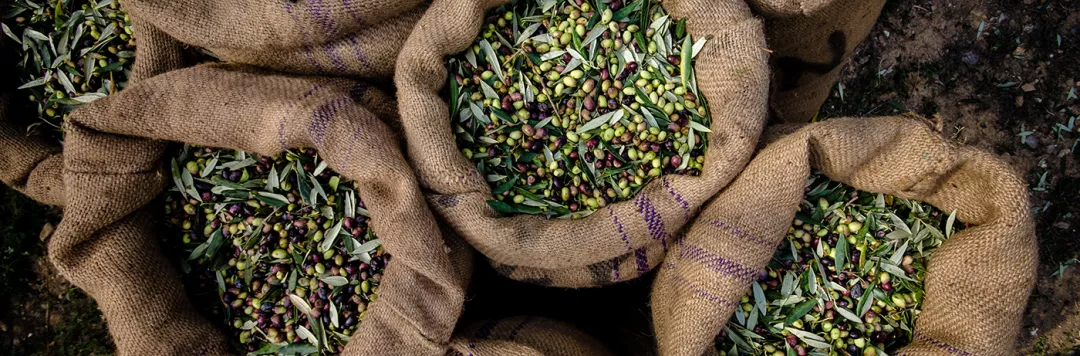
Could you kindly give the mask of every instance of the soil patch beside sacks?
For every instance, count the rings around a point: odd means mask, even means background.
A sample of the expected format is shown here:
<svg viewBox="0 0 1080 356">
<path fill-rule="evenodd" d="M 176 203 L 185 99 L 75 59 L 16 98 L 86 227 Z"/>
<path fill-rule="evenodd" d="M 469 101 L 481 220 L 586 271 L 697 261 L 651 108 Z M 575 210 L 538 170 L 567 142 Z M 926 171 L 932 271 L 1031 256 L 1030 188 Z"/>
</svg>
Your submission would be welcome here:
<svg viewBox="0 0 1080 356">
<path fill-rule="evenodd" d="M 633 199 L 614 204 L 586 218 L 573 221 L 547 219 L 537 216 L 500 217 L 487 203 L 491 189 L 469 161 L 458 150 L 449 126 L 448 106 L 440 92 L 446 81 L 445 58 L 469 47 L 478 32 L 486 10 L 501 3 L 496 1 L 446 0 L 433 2 L 402 50 L 395 79 L 410 158 L 417 169 L 422 184 L 433 192 L 429 197 L 434 209 L 467 241 L 490 259 L 497 269 L 510 278 L 557 286 L 596 286 L 634 278 L 654 268 L 676 234 L 704 200 L 712 196 L 740 170 L 756 142 L 765 119 L 766 73 L 761 22 L 753 17 L 744 3 L 705 4 L 688 1 L 670 1 L 663 4 L 672 17 L 688 17 L 687 31 L 696 36 L 713 35 L 697 59 L 696 70 L 699 88 L 709 102 L 713 119 L 703 171 L 701 177 L 669 176 L 653 182 Z"/>
</svg>

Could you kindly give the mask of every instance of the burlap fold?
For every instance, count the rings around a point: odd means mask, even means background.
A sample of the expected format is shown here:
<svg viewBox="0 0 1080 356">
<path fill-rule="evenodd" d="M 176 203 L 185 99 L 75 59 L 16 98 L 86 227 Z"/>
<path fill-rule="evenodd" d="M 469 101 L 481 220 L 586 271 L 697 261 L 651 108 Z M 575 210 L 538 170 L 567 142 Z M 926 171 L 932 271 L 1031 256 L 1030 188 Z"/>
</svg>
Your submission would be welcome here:
<svg viewBox="0 0 1080 356">
<path fill-rule="evenodd" d="M 662 4 L 674 18 L 687 17 L 687 31 L 697 38 L 712 36 L 698 57 L 695 68 L 700 91 L 709 99 L 712 122 L 704 168 L 700 177 L 668 175 L 649 184 L 631 200 L 612 204 L 581 220 L 571 221 L 525 215 L 501 217 L 486 203 L 492 191 L 474 165 L 458 151 L 451 128 L 449 108 L 439 92 L 446 82 L 445 60 L 470 46 L 482 25 L 485 11 L 502 3 L 497 0 L 435 0 L 418 23 L 399 56 L 395 78 L 409 156 L 417 170 L 422 184 L 433 192 L 428 198 L 434 207 L 462 237 L 491 260 L 498 270 L 511 278 L 546 285 L 575 287 L 603 285 L 637 277 L 655 267 L 672 243 L 672 237 L 694 215 L 700 205 L 729 182 L 747 162 L 763 126 L 766 114 L 767 70 L 761 21 L 753 17 L 744 1 L 669 0 Z"/>
<path fill-rule="evenodd" d="M 443 238 L 394 139 L 394 133 L 381 120 L 396 121 L 396 104 L 386 95 L 359 82 L 344 79 L 287 77 L 233 65 L 204 66 L 178 70 L 185 66 L 179 42 L 145 22 L 135 20 L 139 44 L 131 85 L 121 93 L 95 102 L 73 113 L 66 124 L 65 153 L 46 139 L 26 136 L 9 121 L 13 108 L 4 96 L 0 102 L 0 148 L 0 178 L 39 201 L 66 206 L 65 215 L 49 243 L 50 258 L 64 276 L 96 300 L 105 317 L 119 354 L 228 354 L 227 338 L 197 313 L 184 293 L 179 274 L 163 256 L 157 243 L 156 209 L 148 204 L 167 186 L 163 162 L 167 140 L 243 149 L 262 154 L 275 154 L 290 147 L 315 147 L 334 170 L 359 182 L 359 190 L 373 217 L 372 225 L 395 260 L 386 268 L 379 295 L 346 348 L 346 354 L 438 355 L 445 353 L 464 298 L 464 287 L 471 270 L 471 253 L 466 244 Z"/>
<path fill-rule="evenodd" d="M 339 76 L 372 79 L 389 78 L 393 71 L 395 60 L 408 34 L 426 7 L 423 0 L 286 0 L 264 1 L 229 0 L 192 0 L 172 1 L 150 0 L 125 0 L 125 9 L 183 43 L 208 49 L 223 61 L 256 65 L 265 68 L 296 74 Z"/>
<path fill-rule="evenodd" d="M 1034 282 L 1037 263 L 1037 245 L 1025 185 L 1009 166 L 991 154 L 973 148 L 954 146 L 922 123 L 907 117 L 833 119 L 800 127 L 779 127 L 774 132 L 789 133 L 765 146 L 734 182 L 709 203 L 677 246 L 668 254 L 653 286 L 652 310 L 660 351 L 666 355 L 700 355 L 713 345 L 714 339 L 787 232 L 805 192 L 806 181 L 813 168 L 830 178 L 862 190 L 927 202 L 947 212 L 956 211 L 959 220 L 972 225 L 949 238 L 930 256 L 922 311 L 915 325 L 914 343 L 897 352 L 901 355 L 1010 355 L 1026 301 Z"/>
<path fill-rule="evenodd" d="M 334 78 L 282 76 L 236 65 L 203 65 L 164 73 L 130 86 L 124 91 L 74 111 L 67 126 L 64 175 L 69 207 L 49 246 L 64 273 L 99 302 L 122 353 L 147 354 L 205 346 L 204 352 L 221 353 L 223 343 L 202 342 L 153 331 L 166 326 L 208 340 L 224 340 L 207 323 L 190 312 L 177 274 L 161 257 L 150 229 L 149 202 L 165 187 L 167 174 L 161 170 L 166 139 L 208 146 L 235 148 L 269 156 L 294 147 L 315 147 L 334 170 L 358 182 L 360 195 L 368 207 L 374 229 L 393 259 L 386 269 L 378 296 L 347 346 L 345 354 L 435 355 L 444 353 L 461 308 L 470 259 L 449 257 L 460 253 L 448 248 L 420 192 L 413 173 L 395 144 L 391 130 L 365 107 L 391 105 L 389 97 L 361 82 Z"/>
<path fill-rule="evenodd" d="M 484 356 L 488 355 L 509 356 L 601 356 L 614 355 L 599 341 L 569 324 L 546 318 L 533 316 L 517 316 L 507 318 L 487 320 L 474 323 L 464 328 L 454 336 L 446 356 Z"/>
<path fill-rule="evenodd" d="M 769 47 L 773 52 L 769 62 L 773 73 L 771 84 L 770 110 L 775 121 L 793 123 L 810 121 L 831 93 L 835 83 L 847 60 L 856 48 L 866 37 L 876 21 L 886 0 L 747 0 L 755 13 L 765 18 L 765 33 Z"/>
</svg>

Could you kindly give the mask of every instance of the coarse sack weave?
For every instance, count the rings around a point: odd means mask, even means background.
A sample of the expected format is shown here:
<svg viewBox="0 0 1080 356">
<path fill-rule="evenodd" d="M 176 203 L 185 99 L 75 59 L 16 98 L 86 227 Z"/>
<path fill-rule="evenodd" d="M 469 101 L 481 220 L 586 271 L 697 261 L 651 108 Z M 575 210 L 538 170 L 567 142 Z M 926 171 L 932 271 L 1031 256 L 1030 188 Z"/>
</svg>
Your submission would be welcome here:
<svg viewBox="0 0 1080 356">
<path fill-rule="evenodd" d="M 814 117 L 831 92 L 844 64 L 856 48 L 866 37 L 879 16 L 886 0 L 748 0 L 755 13 L 765 18 L 765 31 L 769 48 L 773 51 L 770 60 L 770 67 L 773 72 L 770 108 L 774 121 L 793 123 L 808 122 Z"/>
<path fill-rule="evenodd" d="M 62 162 L 61 147 L 54 141 L 40 135 L 29 135 L 23 128 L 31 118 L 29 113 L 22 112 L 12 99 L 17 94 L 15 76 L 11 75 L 1 79 L 0 84 L 0 181 L 37 201 L 51 205 L 63 205 L 63 195 L 61 171 Z M 9 39 L 3 36 L 0 40 L 0 68 L 14 68 L 10 51 L 14 50 Z"/>
<path fill-rule="evenodd" d="M 897 355 L 1008 355 L 1019 332 L 1022 313 L 1034 281 L 1037 262 L 1037 245 L 1025 185 L 1014 173 L 1013 169 L 993 155 L 973 148 L 954 146 L 924 124 L 908 117 L 833 119 L 796 128 L 782 126 L 771 134 L 787 134 L 764 147 L 733 183 L 704 208 L 694 225 L 666 258 L 652 289 L 652 311 L 661 354 L 697 356 L 714 345 L 713 341 L 783 239 L 805 195 L 806 180 L 813 169 L 832 179 L 862 190 L 926 202 L 946 212 L 956 211 L 957 218 L 971 226 L 952 235 L 930 257 L 921 314 L 915 324 L 914 342 L 899 351 Z"/>
<path fill-rule="evenodd" d="M 547 318 L 531 316 L 518 316 L 506 318 L 482 321 L 474 323 L 464 328 L 454 336 L 447 356 L 602 356 L 614 355 L 599 341 L 569 324 Z"/>
<path fill-rule="evenodd" d="M 292 74 L 339 76 L 361 78 L 390 78 L 396 58 L 406 38 L 426 7 L 423 0 L 283 0 L 261 1 L 237 0 L 124 0 L 125 9 L 183 43 L 206 48 L 222 61 L 249 64 Z"/>
<path fill-rule="evenodd" d="M 225 352 L 224 343 L 206 343 L 151 330 L 181 330 L 204 339 L 222 340 L 206 320 L 190 320 L 201 329 L 172 328 L 174 321 L 196 318 L 184 296 L 179 276 L 157 250 L 149 205 L 167 184 L 168 173 L 162 170 L 167 141 L 180 141 L 205 146 L 234 148 L 269 156 L 291 148 L 313 146 L 334 170 L 355 181 L 372 217 L 371 223 L 393 260 L 386 268 L 378 296 L 345 349 L 345 354 L 444 355 L 463 302 L 465 285 L 471 260 L 448 248 L 422 196 L 412 170 L 397 147 L 391 131 L 365 107 L 390 105 L 390 97 L 360 82 L 336 78 L 281 76 L 238 65 L 202 65 L 153 76 L 73 112 L 67 127 L 64 176 L 68 201 L 67 213 L 52 240 L 67 273 L 102 305 L 121 352 L 132 354 L 156 354 L 163 350 L 185 353 L 203 345 L 209 353 Z M 164 301 L 183 300 L 183 309 L 165 309 L 147 316 L 147 306 Z"/>
<path fill-rule="evenodd" d="M 485 202 L 491 198 L 491 189 L 472 163 L 459 152 L 450 124 L 452 119 L 440 91 L 447 81 L 446 58 L 469 48 L 482 25 L 485 11 L 503 3 L 498 0 L 435 0 L 415 27 L 398 59 L 395 79 L 409 156 L 420 177 L 421 184 L 433 192 L 428 201 L 464 239 L 486 256 L 500 273 L 514 279 L 545 285 L 572 287 L 598 286 L 638 277 L 657 266 L 671 243 L 671 238 L 686 224 L 705 200 L 713 196 L 735 176 L 748 161 L 766 120 L 767 68 L 762 25 L 742 0 L 667 0 L 662 5 L 672 17 L 688 17 L 687 30 L 696 37 L 712 36 L 696 59 L 696 73 L 700 91 L 708 99 L 712 121 L 704 167 L 700 177 L 669 175 L 650 183 L 632 200 L 611 204 L 580 220 L 549 219 L 534 215 L 501 216 Z"/>
</svg>

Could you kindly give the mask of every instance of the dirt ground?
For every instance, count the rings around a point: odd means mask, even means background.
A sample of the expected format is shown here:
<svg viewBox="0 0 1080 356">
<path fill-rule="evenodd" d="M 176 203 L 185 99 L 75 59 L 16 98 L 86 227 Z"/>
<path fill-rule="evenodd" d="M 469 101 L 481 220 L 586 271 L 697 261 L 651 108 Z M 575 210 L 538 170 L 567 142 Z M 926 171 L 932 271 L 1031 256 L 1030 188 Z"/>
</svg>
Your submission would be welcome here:
<svg viewBox="0 0 1080 356">
<path fill-rule="evenodd" d="M 945 132 L 957 141 L 999 154 L 1027 179 L 1041 248 L 1038 282 L 1029 302 L 1019 343 L 1022 354 L 1045 355 L 1067 354 L 1080 348 L 1080 263 L 1069 266 L 1068 262 L 1080 257 L 1080 168 L 1077 164 L 1080 124 L 1069 120 L 1080 115 L 1080 5 L 1080 1 L 1028 0 L 890 0 L 871 34 L 852 57 L 832 97 L 821 110 L 824 117 L 889 115 L 911 111 L 928 117 L 939 116 Z M 4 280 L 4 297 L 0 299 L 0 355 L 59 354 L 103 354 L 112 352 L 102 319 L 92 300 L 57 276 L 45 261 L 35 227 L 23 229 L 35 232 L 5 236 L 0 251 L 0 267 L 31 272 Z M 15 208 L 41 213 L 0 186 L 3 216 Z M 28 253 L 7 255 L 2 250 L 22 247 Z"/>
</svg>

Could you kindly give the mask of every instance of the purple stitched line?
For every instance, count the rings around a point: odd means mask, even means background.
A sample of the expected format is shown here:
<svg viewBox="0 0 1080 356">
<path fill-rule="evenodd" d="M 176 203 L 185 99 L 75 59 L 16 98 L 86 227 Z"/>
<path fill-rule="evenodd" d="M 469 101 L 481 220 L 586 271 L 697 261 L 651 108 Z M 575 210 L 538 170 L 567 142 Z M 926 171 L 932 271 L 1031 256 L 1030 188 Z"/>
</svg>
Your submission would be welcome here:
<svg viewBox="0 0 1080 356">
<path fill-rule="evenodd" d="M 971 356 L 975 355 L 969 352 L 953 346 L 941 341 L 935 339 L 924 334 L 920 332 L 921 333 L 916 333 L 916 337 L 930 343 L 947 352 L 954 354 L 965 356 Z"/>
<path fill-rule="evenodd" d="M 360 47 L 356 37 L 356 33 L 355 32 L 349 36 L 350 45 L 354 48 L 354 52 L 358 60 L 363 64 L 366 69 L 370 70 L 374 69 L 366 56 Z"/>
<path fill-rule="evenodd" d="M 668 235 L 665 229 L 664 223 L 657 210 L 651 202 L 651 199 L 640 194 L 636 200 L 639 213 L 641 213 L 654 240 L 660 240 L 665 254 L 668 250 L 666 243 Z"/>
<path fill-rule="evenodd" d="M 619 282 L 620 280 L 619 263 L 619 258 L 617 257 L 611 260 L 613 267 L 612 271 L 613 275 L 613 281 L 615 282 Z"/>
<path fill-rule="evenodd" d="M 754 281 L 759 273 L 755 268 L 748 267 L 731 260 L 724 258 L 693 245 L 687 243 L 680 245 L 680 250 L 679 257 L 703 264 L 708 269 L 743 281 L 750 282 Z"/>
<path fill-rule="evenodd" d="M 444 207 L 453 207 L 457 206 L 460 201 L 459 197 L 455 195 L 445 195 L 438 197 L 436 201 L 440 205 Z"/>
<path fill-rule="evenodd" d="M 325 10 L 323 3 L 323 0 L 311 0 L 309 8 L 312 16 L 316 18 L 320 23 L 325 31 L 331 36 L 336 33 L 336 25 L 333 20 Z"/>
<path fill-rule="evenodd" d="M 529 323 L 533 321 L 533 317 L 532 316 L 528 316 L 523 319 L 521 323 L 513 328 L 508 338 L 508 340 L 514 340 L 519 332 Z"/>
<path fill-rule="evenodd" d="M 286 151 L 288 149 L 285 136 L 286 124 L 288 120 L 288 116 L 291 111 L 295 108 L 294 104 L 290 103 L 289 108 L 283 115 L 279 125 L 279 140 L 281 147 L 282 151 Z"/>
<path fill-rule="evenodd" d="M 332 45 L 332 43 L 326 43 L 320 46 L 320 50 L 327 55 L 330 60 L 333 67 L 336 71 L 343 72 L 347 70 L 347 68 L 343 60 L 337 53 L 335 49 Z"/>
<path fill-rule="evenodd" d="M 369 85 L 363 82 L 357 82 L 349 91 L 349 95 L 356 101 L 360 102 L 363 97 L 369 89 L 370 87 Z"/>
<path fill-rule="evenodd" d="M 725 231 L 733 235 L 750 241 L 758 244 L 765 245 L 769 245 L 770 243 L 764 239 L 756 236 L 754 236 L 743 230 L 739 228 L 722 221 L 715 219 L 710 222 L 710 225 L 714 227 Z"/>
<path fill-rule="evenodd" d="M 310 132 L 316 145 L 321 145 L 327 133 L 330 122 L 336 115 L 339 110 L 347 104 L 350 99 L 346 98 L 338 98 L 330 101 L 319 106 L 313 111 Z"/>
<path fill-rule="evenodd" d="M 353 19 L 357 20 L 358 23 L 362 25 L 364 22 L 362 18 L 360 18 L 356 11 L 356 8 L 350 6 L 349 0 L 343 0 L 343 4 L 349 14 Z"/>
<path fill-rule="evenodd" d="M 627 234 L 624 230 L 624 226 L 620 222 L 618 216 L 614 214 L 612 207 L 608 205 L 607 209 L 609 213 L 609 216 L 611 216 L 616 227 L 621 236 L 622 241 L 626 244 L 628 251 L 632 250 L 632 248 Z"/>
<path fill-rule="evenodd" d="M 315 58 L 310 46 L 311 42 L 308 34 L 301 23 L 298 17 L 294 12 L 292 3 L 288 1 L 283 2 L 286 11 L 291 17 L 301 31 L 306 44 L 304 49 L 305 55 L 312 66 L 316 68 L 320 71 L 326 71 Z"/>
<path fill-rule="evenodd" d="M 288 149 L 286 139 L 286 125 L 288 121 L 288 117 L 289 113 L 295 109 L 295 104 L 290 103 L 289 109 L 283 116 L 281 121 L 279 125 L 279 141 L 283 152 Z M 302 95 L 301 99 L 305 99 L 309 97 L 315 93 L 321 88 L 321 84 L 315 84 L 306 92 Z"/>
<path fill-rule="evenodd" d="M 642 247 L 635 250 L 635 254 L 637 269 L 639 276 L 644 274 L 649 271 L 648 260 L 645 247 Z"/>
<path fill-rule="evenodd" d="M 689 221 L 690 219 L 689 202 L 683 198 L 684 197 L 673 188 L 670 183 L 666 177 L 663 181 L 664 186 L 668 189 L 669 194 L 673 197 L 676 202 L 680 204 L 684 212 L 684 221 Z"/>
<path fill-rule="evenodd" d="M 671 278 L 684 285 L 700 297 L 710 302 L 726 306 L 730 306 L 734 303 L 729 300 L 713 294 L 701 288 L 692 282 L 686 279 L 677 273 L 671 274 Z M 675 269 L 677 266 L 671 263 L 664 263 L 664 269 Z"/>
</svg>

